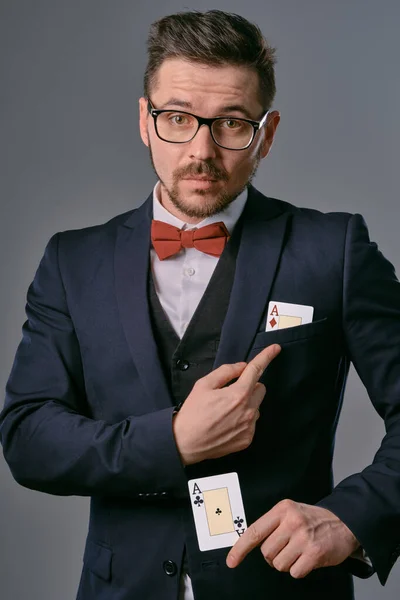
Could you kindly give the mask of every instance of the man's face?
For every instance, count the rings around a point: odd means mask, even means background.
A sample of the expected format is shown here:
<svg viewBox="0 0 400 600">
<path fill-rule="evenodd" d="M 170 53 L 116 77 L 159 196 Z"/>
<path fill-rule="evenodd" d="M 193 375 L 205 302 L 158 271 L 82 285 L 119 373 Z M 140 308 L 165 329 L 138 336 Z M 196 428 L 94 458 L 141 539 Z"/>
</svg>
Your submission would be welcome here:
<svg viewBox="0 0 400 600">
<path fill-rule="evenodd" d="M 280 117 L 276 110 L 269 114 L 267 126 L 261 129 L 248 149 L 236 151 L 222 148 L 214 143 L 208 127 L 202 126 L 190 142 L 179 144 L 170 143 L 159 139 L 156 133 L 153 118 L 147 113 L 147 99 L 141 98 L 139 102 L 140 110 L 140 131 L 143 142 L 149 147 L 152 164 L 161 183 L 161 202 L 171 212 L 181 219 L 191 223 L 196 223 L 226 208 L 243 190 L 254 175 L 259 163 L 269 152 Z M 260 101 L 258 75 L 247 67 L 231 66 L 212 67 L 179 59 L 167 59 L 158 70 L 156 82 L 151 92 L 151 101 L 155 109 L 183 110 L 202 117 L 229 116 L 259 120 L 264 112 Z"/>
</svg>

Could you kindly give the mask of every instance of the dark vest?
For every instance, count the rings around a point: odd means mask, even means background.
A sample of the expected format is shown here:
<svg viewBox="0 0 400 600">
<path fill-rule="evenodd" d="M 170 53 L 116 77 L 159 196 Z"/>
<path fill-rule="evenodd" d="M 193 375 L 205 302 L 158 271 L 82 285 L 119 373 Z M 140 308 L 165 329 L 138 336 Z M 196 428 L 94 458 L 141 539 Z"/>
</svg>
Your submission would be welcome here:
<svg viewBox="0 0 400 600">
<path fill-rule="evenodd" d="M 149 268 L 148 285 L 148 293 L 152 325 L 161 363 L 174 403 L 178 404 L 184 401 L 192 389 L 196 381 L 211 372 L 216 355 L 222 327 L 227 311 L 235 273 L 236 258 L 240 242 L 240 237 L 242 226 L 242 219 L 240 217 L 228 242 L 219 259 L 208 285 L 182 338 L 177 335 L 162 307 L 156 292 L 151 271 Z"/>
</svg>

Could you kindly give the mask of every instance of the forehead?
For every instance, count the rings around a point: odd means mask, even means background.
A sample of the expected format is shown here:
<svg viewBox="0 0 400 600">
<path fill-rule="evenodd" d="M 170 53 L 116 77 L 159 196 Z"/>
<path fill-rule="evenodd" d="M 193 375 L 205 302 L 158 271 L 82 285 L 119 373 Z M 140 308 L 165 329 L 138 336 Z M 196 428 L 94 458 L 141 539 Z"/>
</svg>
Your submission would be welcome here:
<svg viewBox="0 0 400 600">
<path fill-rule="evenodd" d="M 192 62 L 178 58 L 165 60 L 158 70 L 155 82 L 152 91 L 152 99 L 157 106 L 167 102 L 171 98 L 179 99 L 184 102 L 190 102 L 194 111 L 199 109 L 202 114 L 211 112 L 220 106 L 237 105 L 243 105 L 253 112 L 258 113 L 263 109 L 260 100 L 258 74 L 252 69 L 248 67 L 231 65 L 213 66 Z"/>
</svg>

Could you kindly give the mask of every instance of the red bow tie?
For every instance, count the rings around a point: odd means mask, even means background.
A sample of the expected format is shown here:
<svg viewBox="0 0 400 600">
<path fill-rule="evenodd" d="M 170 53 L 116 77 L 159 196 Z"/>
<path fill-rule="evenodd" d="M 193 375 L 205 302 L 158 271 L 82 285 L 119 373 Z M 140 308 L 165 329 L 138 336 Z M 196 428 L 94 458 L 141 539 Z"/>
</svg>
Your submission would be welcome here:
<svg viewBox="0 0 400 600">
<path fill-rule="evenodd" d="M 195 248 L 207 254 L 217 257 L 221 255 L 229 238 L 229 232 L 222 221 L 201 227 L 197 229 L 183 230 L 164 222 L 153 219 L 151 227 L 151 238 L 153 246 L 160 260 L 163 260 L 178 253 L 183 248 Z"/>
</svg>

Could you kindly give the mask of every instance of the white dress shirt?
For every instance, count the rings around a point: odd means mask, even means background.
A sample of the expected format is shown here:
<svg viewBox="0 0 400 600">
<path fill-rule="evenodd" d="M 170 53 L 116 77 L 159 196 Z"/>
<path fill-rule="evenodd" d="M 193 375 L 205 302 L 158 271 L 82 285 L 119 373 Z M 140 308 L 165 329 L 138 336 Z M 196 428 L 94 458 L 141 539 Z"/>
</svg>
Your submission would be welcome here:
<svg viewBox="0 0 400 600">
<path fill-rule="evenodd" d="M 162 261 L 158 257 L 155 250 L 151 247 L 151 264 L 155 288 L 161 304 L 179 338 L 181 339 L 204 293 L 219 259 L 193 248 L 184 248 L 177 254 Z M 232 234 L 233 229 L 243 210 L 247 200 L 247 188 L 224 210 L 212 216 L 206 218 L 196 225 L 186 223 L 170 213 L 160 202 L 160 185 L 158 181 L 153 192 L 153 218 L 184 230 L 197 228 L 217 222 L 223 221 L 230 234 Z"/>
<path fill-rule="evenodd" d="M 151 247 L 151 266 L 155 288 L 161 304 L 172 326 L 179 337 L 181 339 L 204 293 L 219 259 L 193 248 L 184 248 L 177 254 L 162 261 L 158 257 L 155 250 Z M 222 220 L 231 235 L 233 229 L 243 210 L 248 196 L 247 188 L 224 210 L 212 216 L 206 218 L 196 225 L 186 223 L 170 213 L 160 202 L 160 184 L 158 181 L 153 192 L 153 218 L 167 223 L 184 230 L 202 227 Z M 193 592 L 190 577 L 185 571 L 185 564 L 180 584 L 180 600 L 194 600 Z"/>
</svg>

